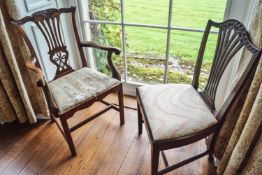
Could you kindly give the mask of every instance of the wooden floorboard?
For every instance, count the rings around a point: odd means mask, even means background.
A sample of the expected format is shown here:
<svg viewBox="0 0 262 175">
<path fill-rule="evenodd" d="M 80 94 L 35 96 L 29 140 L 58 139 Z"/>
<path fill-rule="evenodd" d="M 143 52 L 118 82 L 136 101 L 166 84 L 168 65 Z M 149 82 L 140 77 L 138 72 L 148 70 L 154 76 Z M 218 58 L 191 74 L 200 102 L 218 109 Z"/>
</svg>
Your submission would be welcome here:
<svg viewBox="0 0 262 175">
<path fill-rule="evenodd" d="M 41 121 L 34 125 L 13 123 L 11 124 L 0 125 L 0 175 L 33 175 L 37 174 L 64 175 L 93 175 L 146 175 L 150 174 L 150 146 L 145 128 L 142 135 L 138 137 L 137 130 L 137 113 L 135 110 L 125 109 L 126 124 L 120 126 L 118 111 L 111 110 L 77 130 L 73 134 L 74 143 L 75 143 L 78 155 L 74 158 L 70 158 L 70 153 L 67 145 L 55 124 L 49 121 Z M 202 175 L 215 174 L 215 168 L 208 163 L 207 156 L 200 159 L 171 172 L 170 175 Z M 205 149 L 204 140 L 191 145 L 174 150 L 170 150 L 165 153 L 171 164 L 183 160 L 191 155 L 199 153 Z M 104 104 L 97 103 L 91 107 L 77 113 L 70 121 L 70 127 L 104 107 Z M 125 105 L 136 108 L 136 102 L 134 98 L 129 97 L 125 97 Z M 116 96 L 112 95 L 107 98 L 107 101 L 113 102 L 117 102 Z M 159 168 L 165 167 L 161 158 Z"/>
</svg>

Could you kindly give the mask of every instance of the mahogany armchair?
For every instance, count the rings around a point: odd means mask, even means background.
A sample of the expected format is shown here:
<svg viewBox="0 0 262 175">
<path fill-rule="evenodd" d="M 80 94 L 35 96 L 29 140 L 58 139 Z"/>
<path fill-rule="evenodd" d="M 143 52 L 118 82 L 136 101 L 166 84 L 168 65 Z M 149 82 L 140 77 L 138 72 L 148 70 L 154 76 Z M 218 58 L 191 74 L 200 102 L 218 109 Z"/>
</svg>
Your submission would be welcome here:
<svg viewBox="0 0 262 175">
<path fill-rule="evenodd" d="M 103 46 L 90 41 L 86 42 L 80 40 L 75 20 L 75 7 L 70 8 L 50 9 L 36 12 L 31 15 L 18 20 L 11 20 L 11 23 L 16 26 L 27 44 L 31 53 L 32 60 L 26 63 L 27 67 L 37 73 L 38 76 L 37 85 L 42 88 L 46 98 L 51 115 L 51 119 L 56 122 L 59 129 L 65 138 L 70 149 L 72 156 L 76 156 L 76 151 L 71 134 L 75 130 L 99 116 L 110 109 L 114 109 L 120 112 L 120 124 L 124 124 L 124 113 L 123 92 L 120 74 L 112 61 L 112 53 L 120 54 L 120 50 L 118 48 Z M 35 23 L 45 38 L 49 51 L 48 53 L 50 61 L 56 66 L 56 73 L 54 79 L 48 82 L 45 78 L 35 51 L 31 43 L 22 26 L 29 22 Z M 61 32 L 60 16 L 66 13 L 71 14 L 74 33 L 80 56 L 82 62 L 83 68 L 75 70 L 69 65 L 68 58 L 69 53 L 63 40 Z M 107 51 L 107 61 L 113 77 L 111 78 L 101 73 L 88 68 L 86 58 L 82 47 L 88 47 L 95 48 Z M 98 101 L 106 105 L 107 107 L 74 126 L 69 128 L 67 120 L 72 117 L 75 112 L 88 107 Z M 109 93 L 118 93 L 119 107 L 118 107 L 103 100 Z M 58 121 L 60 118 L 60 124 Z"/>
<path fill-rule="evenodd" d="M 208 21 L 200 47 L 195 69 L 193 78 L 192 85 L 182 84 L 173 84 L 151 85 L 144 86 L 137 88 L 138 114 L 138 126 L 139 134 L 142 134 L 142 124 L 145 124 L 151 145 L 151 174 L 154 175 L 164 174 L 175 169 L 204 156 L 209 154 L 209 160 L 213 161 L 213 152 L 216 138 L 221 127 L 226 117 L 228 112 L 236 98 L 240 93 L 244 86 L 248 85 L 247 81 L 253 74 L 261 55 L 261 51 L 251 44 L 248 33 L 243 25 L 239 21 L 231 19 L 220 23 L 216 23 L 211 20 Z M 226 68 L 234 55 L 243 47 L 252 53 L 252 59 L 248 60 L 248 64 L 240 78 L 220 109 L 216 109 L 215 102 L 216 94 L 219 82 Z M 213 134 L 212 139 L 206 151 L 200 154 L 173 165 L 169 165 L 165 155 L 164 150 L 175 148 L 187 145 L 205 138 Z M 219 28 L 217 43 L 213 62 L 207 84 L 203 91 L 198 91 L 200 70 L 208 37 L 211 27 Z M 166 168 L 158 171 L 159 158 L 160 152 L 163 158 Z"/>
</svg>

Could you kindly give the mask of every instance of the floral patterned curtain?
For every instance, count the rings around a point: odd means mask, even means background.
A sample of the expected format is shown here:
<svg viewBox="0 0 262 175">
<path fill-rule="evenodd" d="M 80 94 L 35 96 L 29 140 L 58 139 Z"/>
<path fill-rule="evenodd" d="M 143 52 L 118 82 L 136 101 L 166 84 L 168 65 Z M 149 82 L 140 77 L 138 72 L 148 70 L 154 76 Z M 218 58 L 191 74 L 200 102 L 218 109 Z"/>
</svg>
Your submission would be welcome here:
<svg viewBox="0 0 262 175">
<path fill-rule="evenodd" d="M 238 99 L 238 102 L 234 106 L 232 111 L 237 113 L 231 113 L 221 130 L 216 145 L 215 154 L 220 160 L 217 171 L 218 175 L 232 175 L 241 174 L 250 175 L 248 174 L 259 175 L 262 171 L 262 134 L 261 136 L 262 128 L 262 58 L 261 58 L 250 87 L 245 96 L 245 91 L 243 96 Z M 251 15 L 251 20 L 249 26 L 249 30 L 252 41 L 257 48 L 262 48 L 262 0 L 257 0 Z M 246 64 L 246 60 L 251 57 L 248 52 L 244 49 L 241 59 L 238 73 L 241 73 Z M 237 114 L 239 110 L 240 115 Z"/>
<path fill-rule="evenodd" d="M 41 114 L 45 116 L 49 116 L 46 102 L 43 93 L 35 84 L 36 75 L 32 72 L 28 71 L 24 62 L 30 58 L 30 54 L 28 49 L 24 41 L 21 36 L 12 24 L 10 24 L 10 18 L 19 19 L 20 17 L 19 12 L 13 0 L 6 0 L 0 2 L 0 122 L 11 122 L 17 120 L 22 123 L 29 121 L 30 123 L 34 123 L 37 121 L 36 114 Z"/>
</svg>

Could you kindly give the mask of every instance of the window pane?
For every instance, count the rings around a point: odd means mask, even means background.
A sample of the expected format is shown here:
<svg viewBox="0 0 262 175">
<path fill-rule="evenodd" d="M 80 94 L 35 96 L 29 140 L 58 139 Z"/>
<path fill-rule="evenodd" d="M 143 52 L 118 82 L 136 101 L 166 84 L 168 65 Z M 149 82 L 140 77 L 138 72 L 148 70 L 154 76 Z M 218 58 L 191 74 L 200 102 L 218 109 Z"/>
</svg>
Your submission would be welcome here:
<svg viewBox="0 0 262 175">
<path fill-rule="evenodd" d="M 169 65 L 168 78 L 168 83 L 191 83 L 192 81 L 195 65 L 200 45 L 203 35 L 203 33 L 196 32 L 180 31 L 171 31 L 171 37 L 170 56 L 169 61 L 173 64 Z M 200 81 L 200 88 L 203 88 L 205 86 L 209 73 L 213 59 L 217 36 L 217 34 L 210 34 L 204 56 L 203 61 L 201 72 Z"/>
<path fill-rule="evenodd" d="M 135 27 L 126 27 L 127 55 L 128 69 L 128 73 L 127 71 L 129 81 L 133 81 L 149 83 L 159 83 L 159 82 L 163 83 L 164 78 L 164 74 L 166 41 L 166 30 L 160 29 L 141 28 Z"/>
<path fill-rule="evenodd" d="M 226 5 L 226 0 L 174 0 L 173 3 L 173 14 L 172 25 L 175 26 L 187 27 L 196 28 L 205 28 L 205 27 L 207 23 L 208 19 L 212 19 L 214 21 L 218 22 L 222 22 L 224 17 L 224 13 Z"/>
<path fill-rule="evenodd" d="M 121 14 L 120 1 L 118 0 L 89 0 L 88 2 L 89 14 L 89 18 L 93 20 L 97 20 L 114 21 L 120 21 L 121 19 Z"/>
<path fill-rule="evenodd" d="M 148 24 L 167 25 L 168 17 L 168 12 L 169 0 L 126 0 L 125 2 L 124 0 L 124 5 L 125 21 L 128 22 L 139 23 Z"/>
<path fill-rule="evenodd" d="M 91 33 L 91 40 L 95 42 L 103 45 L 117 47 L 121 49 L 122 47 L 122 38 L 121 27 L 116 25 L 100 24 L 92 24 L 90 25 Z M 109 71 L 107 65 L 107 51 L 103 51 L 99 49 L 92 49 L 91 51 L 91 55 L 92 55 L 96 65 L 98 71 L 99 71 L 103 73 L 109 74 Z M 113 54 L 113 62 L 120 72 L 122 79 L 124 78 L 124 73 L 122 53 L 118 55 Z"/>
</svg>

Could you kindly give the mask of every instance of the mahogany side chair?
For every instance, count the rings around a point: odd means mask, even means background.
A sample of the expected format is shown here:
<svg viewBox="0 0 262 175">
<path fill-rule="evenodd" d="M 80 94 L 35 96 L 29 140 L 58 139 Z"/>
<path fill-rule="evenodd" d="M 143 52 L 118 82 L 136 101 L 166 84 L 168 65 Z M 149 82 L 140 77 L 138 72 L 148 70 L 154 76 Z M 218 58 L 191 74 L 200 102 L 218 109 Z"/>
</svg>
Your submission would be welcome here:
<svg viewBox="0 0 262 175">
<path fill-rule="evenodd" d="M 252 44 L 249 38 L 249 35 L 244 26 L 237 20 L 231 19 L 220 23 L 216 23 L 211 20 L 208 21 L 202 40 L 196 63 L 192 84 L 174 84 L 148 85 L 137 88 L 138 114 L 138 130 L 140 135 L 142 132 L 142 123 L 144 123 L 148 134 L 151 146 L 151 175 L 157 175 L 164 174 L 202 157 L 208 155 L 209 161 L 213 162 L 213 152 L 216 138 L 228 112 L 236 98 L 247 83 L 248 78 L 253 74 L 261 55 L 261 51 Z M 220 109 L 216 109 L 215 104 L 216 94 L 219 82 L 226 68 L 234 55 L 243 47 L 250 51 L 252 57 L 248 60 L 248 64 L 240 78 Z M 205 138 L 213 134 L 211 142 L 207 147 L 207 150 L 200 154 L 180 162 L 169 166 L 164 150 L 171 149 L 187 145 Z M 203 91 L 198 90 L 200 71 L 204 53 L 211 27 L 218 28 L 218 36 L 215 54 L 209 77 L 206 85 Z M 158 171 L 159 158 L 160 152 L 164 160 L 165 168 Z"/>
<path fill-rule="evenodd" d="M 120 51 L 118 48 L 103 46 L 90 41 L 81 41 L 77 29 L 75 15 L 76 7 L 69 7 L 71 8 L 51 9 L 36 12 L 19 20 L 12 19 L 10 22 L 16 26 L 23 37 L 30 50 L 32 60 L 26 63 L 27 67 L 38 74 L 37 85 L 42 88 L 46 98 L 51 115 L 51 119 L 56 122 L 59 129 L 63 135 L 70 149 L 72 156 L 76 156 L 76 149 L 74 145 L 71 133 L 85 124 L 91 121 L 110 109 L 114 109 L 120 112 L 120 124 L 124 124 L 124 113 L 123 92 L 120 74 L 114 65 L 112 59 L 112 53 L 119 55 Z M 48 82 L 44 75 L 38 58 L 33 46 L 23 28 L 23 25 L 30 22 L 34 23 L 39 29 L 46 41 L 49 50 L 48 52 L 50 61 L 56 66 L 56 73 L 54 79 Z M 83 68 L 75 70 L 70 66 L 68 58 L 69 54 L 61 33 L 61 21 L 60 16 L 66 14 L 71 15 L 72 21 L 72 26 Z M 105 75 L 88 67 L 86 58 L 82 47 L 90 47 L 107 51 L 107 56 L 108 66 L 112 74 L 112 78 Z M 100 102 L 106 105 L 106 107 L 93 115 L 88 117 L 83 121 L 70 128 L 67 120 L 73 116 L 78 111 L 90 106 L 95 102 Z M 118 93 L 119 107 L 103 100 L 109 93 Z"/>
</svg>

